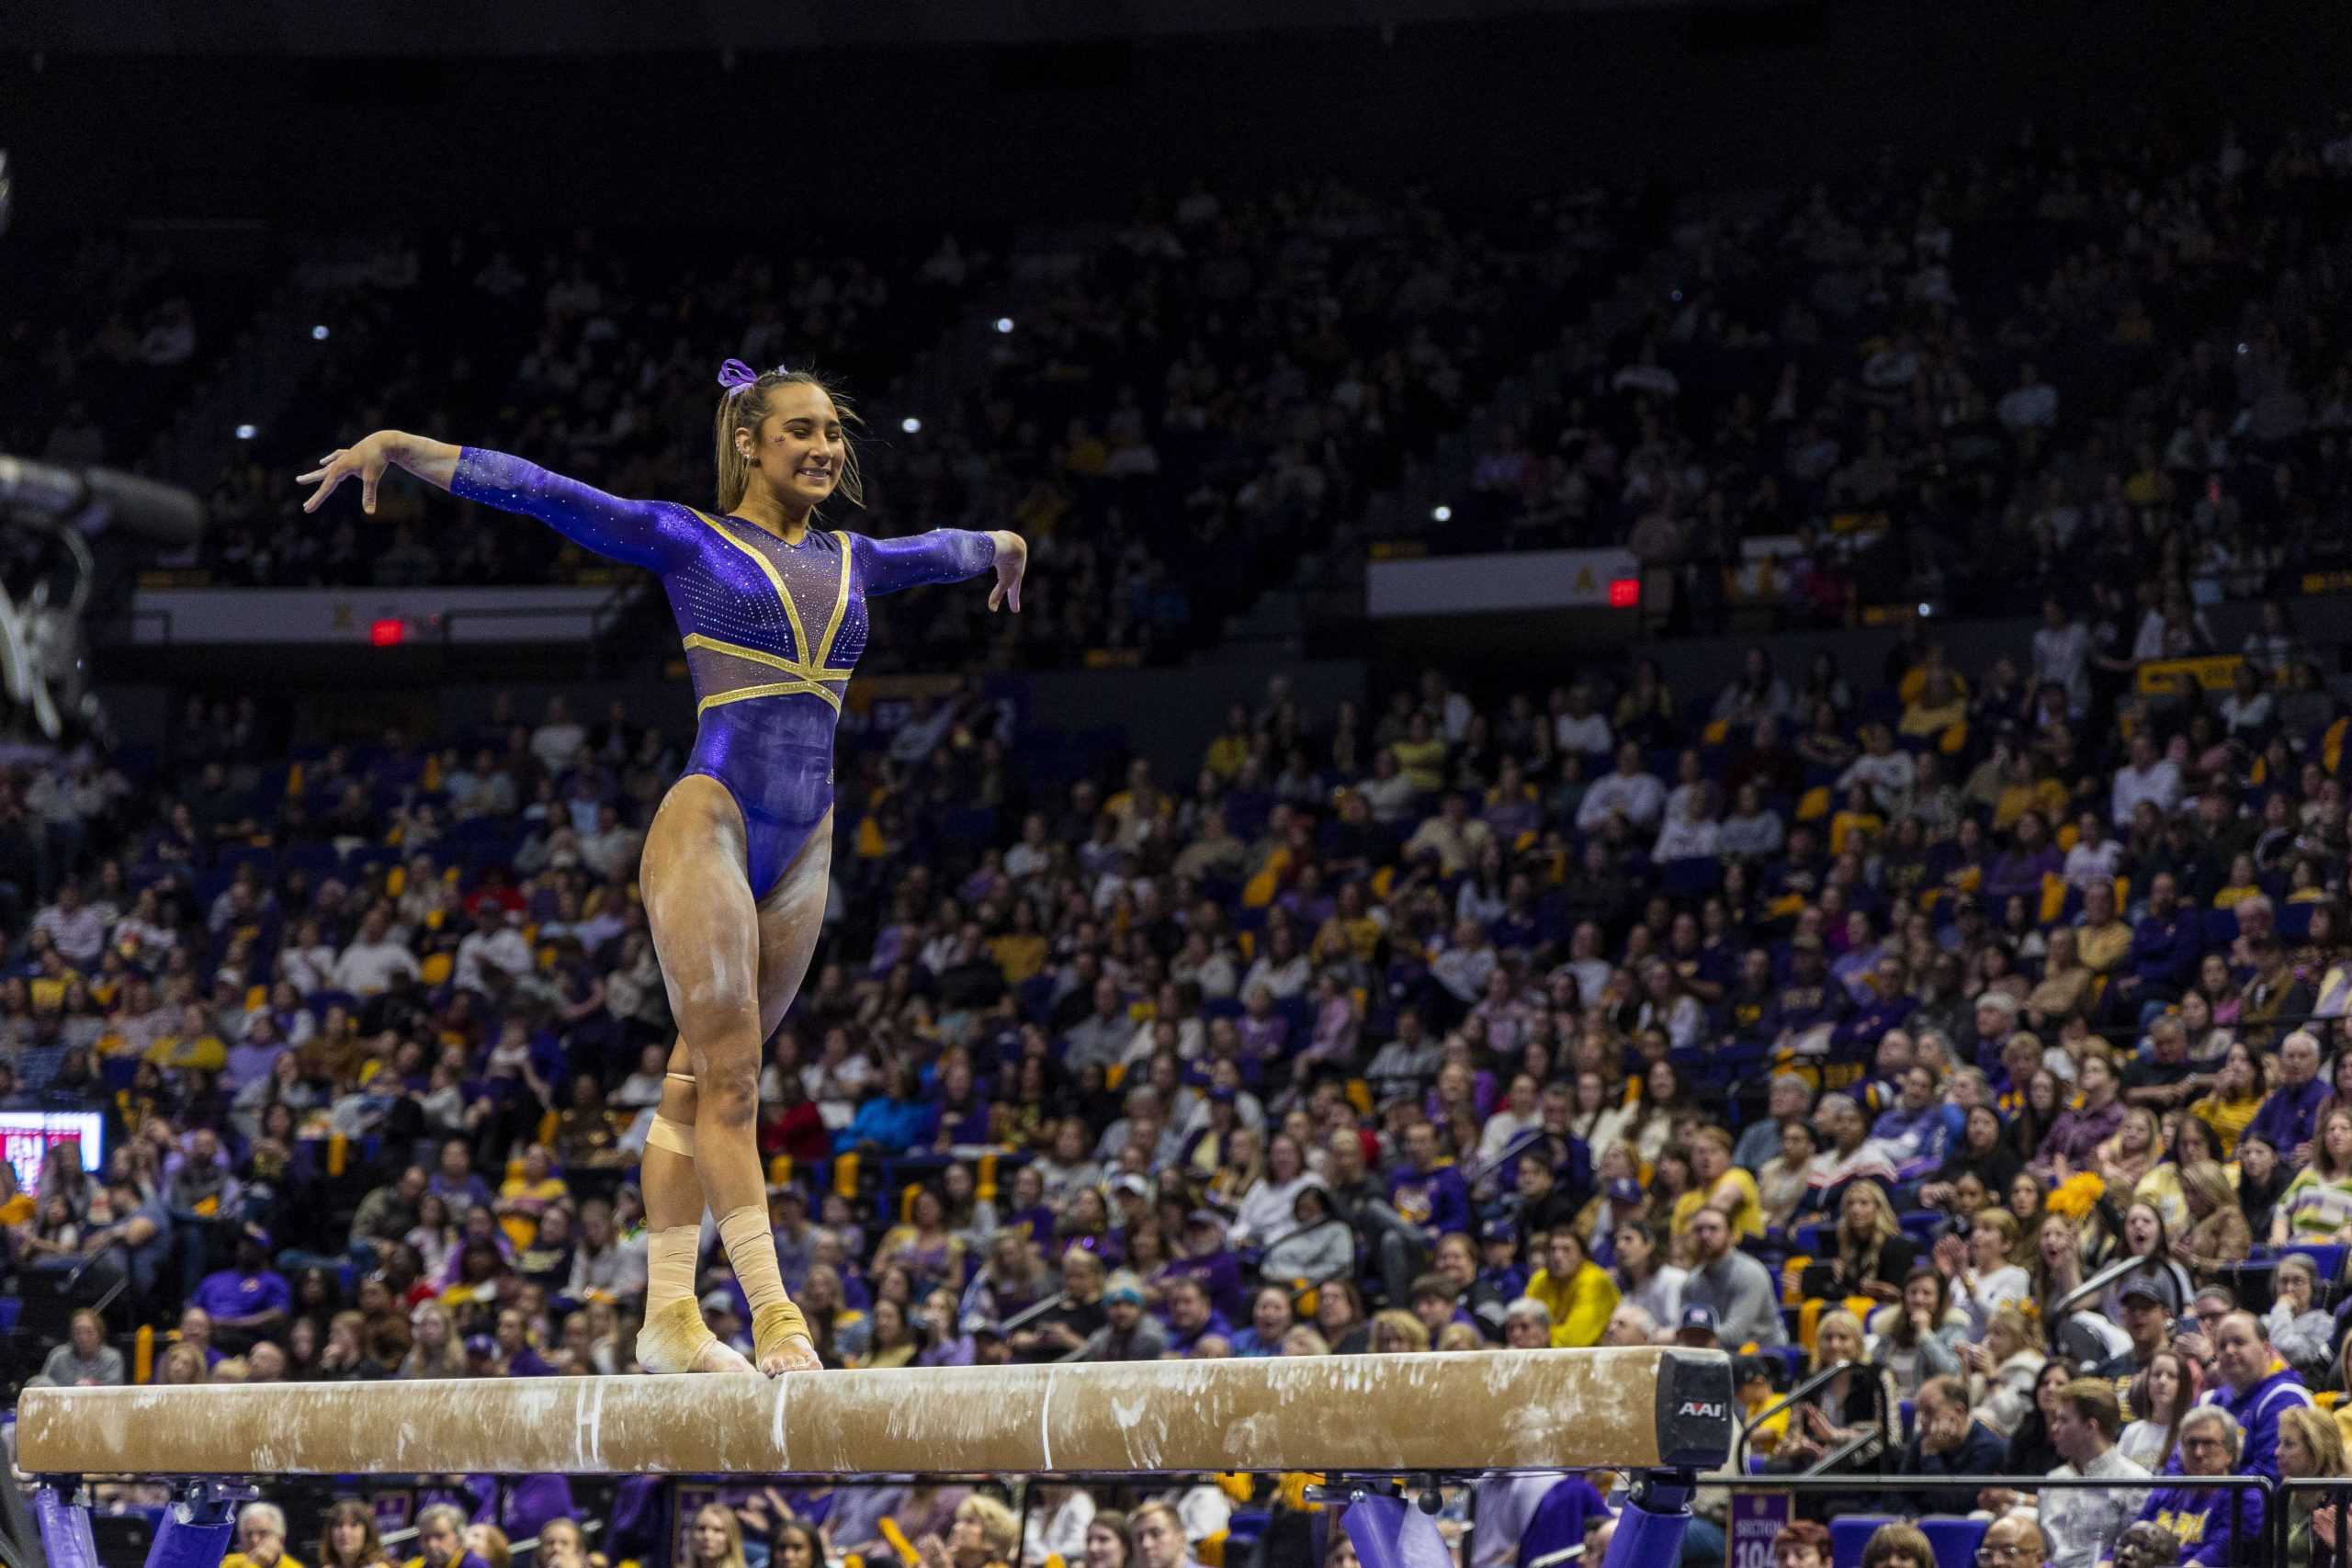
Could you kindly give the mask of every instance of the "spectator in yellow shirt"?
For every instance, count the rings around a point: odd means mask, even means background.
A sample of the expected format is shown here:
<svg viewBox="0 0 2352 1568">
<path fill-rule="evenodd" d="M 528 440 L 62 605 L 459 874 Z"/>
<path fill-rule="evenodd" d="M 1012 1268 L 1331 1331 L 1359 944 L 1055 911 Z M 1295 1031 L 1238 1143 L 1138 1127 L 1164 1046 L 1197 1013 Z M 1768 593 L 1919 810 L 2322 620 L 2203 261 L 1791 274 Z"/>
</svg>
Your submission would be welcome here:
<svg viewBox="0 0 2352 1568">
<path fill-rule="evenodd" d="M 1237 775 L 1255 747 L 1256 737 L 1246 704 L 1229 704 L 1225 728 L 1207 746 L 1203 766 L 1222 781 L 1229 782 Z"/>
<path fill-rule="evenodd" d="M 1590 1259 L 1584 1242 L 1570 1227 L 1559 1226 L 1548 1233 L 1544 1250 L 1545 1264 L 1528 1283 L 1525 1294 L 1545 1306 L 1552 1318 L 1550 1343 L 1555 1348 L 1589 1348 L 1598 1344 L 1620 1300 L 1620 1292 L 1607 1272 Z"/>
<path fill-rule="evenodd" d="M 1446 748 L 1442 739 L 1434 735 L 1428 715 L 1417 711 L 1409 720 L 1406 737 L 1389 746 L 1402 775 L 1419 795 L 1435 795 L 1442 786 Z"/>
<path fill-rule="evenodd" d="M 2096 975 L 2114 974 L 2129 955 L 2132 939 L 2132 927 L 2119 918 L 2113 883 L 2104 877 L 2092 881 L 2084 890 L 2082 913 L 2076 928 L 2076 951 L 2079 960 Z"/>
<path fill-rule="evenodd" d="M 227 1066 L 227 1046 L 208 1026 L 200 1004 L 189 1003 L 182 1009 L 179 1027 L 157 1039 L 143 1054 L 143 1059 L 167 1070 L 199 1068 L 218 1073 Z"/>
<path fill-rule="evenodd" d="M 1678 1197 L 1670 1218 L 1670 1234 L 1678 1243 L 1687 1235 L 1691 1220 L 1701 1207 L 1713 1207 L 1724 1213 L 1731 1224 L 1736 1240 L 1764 1235 L 1765 1224 L 1759 1191 L 1751 1174 L 1732 1163 L 1733 1141 L 1721 1127 L 1706 1126 L 1695 1130 L 1690 1144 L 1693 1187 Z"/>
<path fill-rule="evenodd" d="M 1964 721 L 1967 710 L 1965 692 L 1946 671 L 1935 671 L 1923 682 L 1916 698 L 1909 700 L 1897 726 L 1899 735 L 1922 740 L 1938 737 L 1952 725 Z"/>
</svg>

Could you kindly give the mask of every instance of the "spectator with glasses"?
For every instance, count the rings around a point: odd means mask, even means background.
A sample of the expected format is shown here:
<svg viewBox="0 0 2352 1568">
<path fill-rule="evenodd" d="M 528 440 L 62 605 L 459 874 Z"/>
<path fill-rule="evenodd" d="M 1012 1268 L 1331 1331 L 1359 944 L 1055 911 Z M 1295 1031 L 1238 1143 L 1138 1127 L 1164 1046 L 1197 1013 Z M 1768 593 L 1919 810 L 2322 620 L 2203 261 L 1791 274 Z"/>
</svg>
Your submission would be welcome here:
<svg viewBox="0 0 2352 1568">
<path fill-rule="evenodd" d="M 2229 1488 L 2193 1484 L 2203 1479 L 2238 1473 L 2245 1435 L 2236 1420 L 2224 1409 L 2206 1404 L 2196 1408 L 2183 1421 L 2179 1445 L 2183 1484 L 2161 1488 L 2150 1495 L 2140 1517 L 2163 1528 L 2180 1544 L 2183 1563 L 2224 1568 L 2263 1561 L 2264 1499 L 2258 1488 Z"/>
<path fill-rule="evenodd" d="M 1986 1530 L 1973 1559 L 1978 1568 L 2045 1568 L 2048 1562 L 2046 1540 L 2038 1524 L 2018 1515 L 2008 1515 L 1993 1522 Z"/>
</svg>

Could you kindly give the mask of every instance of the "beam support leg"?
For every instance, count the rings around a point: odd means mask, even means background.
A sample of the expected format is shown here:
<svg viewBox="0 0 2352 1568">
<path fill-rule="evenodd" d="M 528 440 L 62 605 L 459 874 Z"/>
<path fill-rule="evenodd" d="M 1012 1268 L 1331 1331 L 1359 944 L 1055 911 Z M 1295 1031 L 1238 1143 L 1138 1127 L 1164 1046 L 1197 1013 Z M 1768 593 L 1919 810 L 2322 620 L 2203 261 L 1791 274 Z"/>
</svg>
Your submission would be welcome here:
<svg viewBox="0 0 2352 1568">
<path fill-rule="evenodd" d="M 41 1546 L 51 1568 L 99 1568 L 87 1506 L 72 1500 L 74 1495 L 51 1485 L 40 1485 L 34 1493 L 34 1512 Z"/>
<path fill-rule="evenodd" d="M 1690 1472 L 1653 1471 L 1634 1477 L 1623 1507 L 1620 1510 L 1603 1568 L 1668 1568 L 1679 1562 L 1683 1538 L 1691 1516 L 1689 1501 L 1695 1489 L 1696 1476 Z"/>
<path fill-rule="evenodd" d="M 168 1506 L 145 1563 L 147 1568 L 217 1568 L 231 1548 L 238 1506 L 258 1495 L 251 1485 L 206 1482 L 194 1483 Z"/>
</svg>

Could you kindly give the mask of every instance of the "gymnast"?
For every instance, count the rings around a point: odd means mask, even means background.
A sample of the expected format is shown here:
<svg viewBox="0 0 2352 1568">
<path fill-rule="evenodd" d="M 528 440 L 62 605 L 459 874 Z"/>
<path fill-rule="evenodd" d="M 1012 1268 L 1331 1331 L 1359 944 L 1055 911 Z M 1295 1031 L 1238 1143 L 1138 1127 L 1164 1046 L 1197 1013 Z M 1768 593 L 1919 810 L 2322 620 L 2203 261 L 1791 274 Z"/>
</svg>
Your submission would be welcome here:
<svg viewBox="0 0 2352 1568">
<path fill-rule="evenodd" d="M 1027 546 L 1018 534 L 944 529 L 888 541 L 820 527 L 816 508 L 836 492 L 862 505 L 861 468 L 846 431 L 855 412 L 817 376 L 778 368 L 761 373 L 727 360 L 716 424 L 718 516 L 674 503 L 620 500 L 514 457 L 385 429 L 329 455 L 299 482 L 318 485 L 303 508 L 312 513 L 348 478 L 360 479 L 363 511 L 373 513 L 381 475 L 394 466 L 460 497 L 538 518 L 586 549 L 659 572 L 686 649 L 699 726 L 690 760 L 658 807 L 644 845 L 639 880 L 678 1032 L 641 1167 L 649 1231 L 649 1292 L 636 1355 L 647 1371 L 751 1372 L 754 1365 L 718 1340 L 702 1320 L 693 1287 L 705 1201 L 752 1309 L 756 1371 L 770 1376 L 820 1365 L 805 1321 L 782 1285 L 754 1134 L 760 1048 L 785 1015 L 809 966 L 827 897 L 832 830 L 832 741 L 844 686 L 868 637 L 867 599 L 904 588 L 996 573 L 988 605 L 1018 613 Z"/>
</svg>

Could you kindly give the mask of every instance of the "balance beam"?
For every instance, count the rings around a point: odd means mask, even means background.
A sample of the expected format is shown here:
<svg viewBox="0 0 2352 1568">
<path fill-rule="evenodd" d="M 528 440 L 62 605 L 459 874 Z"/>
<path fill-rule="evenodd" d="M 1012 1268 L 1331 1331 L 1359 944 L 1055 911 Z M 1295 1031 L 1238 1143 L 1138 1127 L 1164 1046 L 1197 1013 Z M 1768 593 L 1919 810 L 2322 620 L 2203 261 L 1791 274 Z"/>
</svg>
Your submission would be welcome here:
<svg viewBox="0 0 2352 1568">
<path fill-rule="evenodd" d="M 845 1476 L 882 1473 L 1102 1475 L 1227 1472 L 1483 1472 L 1557 1468 L 1711 1468 L 1724 1461 L 1732 1438 L 1730 1366 L 1724 1354 L 1669 1348 L 1613 1348 L 820 1372 L 775 1379 L 694 1375 L 24 1390 L 17 1408 L 17 1466 L 32 1476 L 134 1474 L 152 1477 L 435 1472 Z"/>
</svg>

